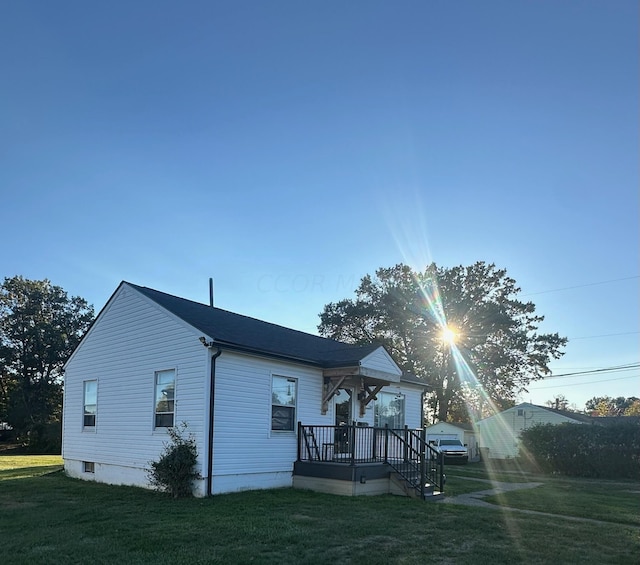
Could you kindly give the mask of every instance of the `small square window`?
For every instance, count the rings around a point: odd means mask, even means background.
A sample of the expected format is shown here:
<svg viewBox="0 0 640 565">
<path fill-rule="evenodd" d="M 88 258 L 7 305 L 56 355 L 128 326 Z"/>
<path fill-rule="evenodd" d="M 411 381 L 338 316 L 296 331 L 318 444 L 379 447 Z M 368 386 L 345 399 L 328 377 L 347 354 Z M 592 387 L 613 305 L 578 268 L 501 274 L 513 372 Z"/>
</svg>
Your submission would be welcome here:
<svg viewBox="0 0 640 565">
<path fill-rule="evenodd" d="M 93 462 L 84 461 L 83 464 L 83 468 L 85 473 L 95 473 L 95 463 Z"/>
</svg>

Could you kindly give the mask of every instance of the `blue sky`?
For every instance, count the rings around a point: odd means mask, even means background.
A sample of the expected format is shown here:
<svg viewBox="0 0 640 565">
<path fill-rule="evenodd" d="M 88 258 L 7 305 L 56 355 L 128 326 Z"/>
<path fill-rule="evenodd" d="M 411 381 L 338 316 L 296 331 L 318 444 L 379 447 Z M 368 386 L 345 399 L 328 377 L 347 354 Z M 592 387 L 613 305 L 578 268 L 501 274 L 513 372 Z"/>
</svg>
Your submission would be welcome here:
<svg viewBox="0 0 640 565">
<path fill-rule="evenodd" d="M 346 2 L 150 1 L 104 3 L 60 1 L 3 2 L 0 9 L 0 199 L 4 232 L 0 275 L 48 279 L 101 308 L 122 279 L 204 302 L 208 301 L 208 277 L 215 277 L 216 306 L 314 333 L 324 304 L 351 296 L 362 275 L 403 261 L 419 269 L 432 260 L 442 266 L 467 265 L 482 259 L 507 269 L 546 318 L 542 328 L 571 338 L 564 357 L 552 365 L 557 374 L 638 363 L 638 2 L 626 0 Z M 520 398 L 541 404 L 561 393 L 580 408 L 594 395 L 640 396 L 640 369 L 546 379 Z"/>
</svg>

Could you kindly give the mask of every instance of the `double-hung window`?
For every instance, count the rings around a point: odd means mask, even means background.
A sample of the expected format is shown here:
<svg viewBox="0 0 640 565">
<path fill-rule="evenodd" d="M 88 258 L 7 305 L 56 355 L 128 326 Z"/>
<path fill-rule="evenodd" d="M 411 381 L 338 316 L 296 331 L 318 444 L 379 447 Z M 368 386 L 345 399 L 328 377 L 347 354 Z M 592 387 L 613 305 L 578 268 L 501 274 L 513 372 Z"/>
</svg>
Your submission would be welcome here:
<svg viewBox="0 0 640 565">
<path fill-rule="evenodd" d="M 272 379 L 272 402 L 271 429 L 274 431 L 295 431 L 296 414 L 297 379 L 274 375 Z"/>
<path fill-rule="evenodd" d="M 88 380 L 83 382 L 83 427 L 88 428 L 95 428 L 97 411 L 97 380 Z"/>
<path fill-rule="evenodd" d="M 405 399 L 404 395 L 385 392 L 379 392 L 374 407 L 374 427 L 383 427 L 387 424 L 389 428 L 396 429 L 404 427 L 405 421 Z"/>
<path fill-rule="evenodd" d="M 165 427 L 171 427 L 174 425 L 175 403 L 175 369 L 167 370 L 155 372 L 155 420 L 154 425 L 156 428 Z"/>
</svg>

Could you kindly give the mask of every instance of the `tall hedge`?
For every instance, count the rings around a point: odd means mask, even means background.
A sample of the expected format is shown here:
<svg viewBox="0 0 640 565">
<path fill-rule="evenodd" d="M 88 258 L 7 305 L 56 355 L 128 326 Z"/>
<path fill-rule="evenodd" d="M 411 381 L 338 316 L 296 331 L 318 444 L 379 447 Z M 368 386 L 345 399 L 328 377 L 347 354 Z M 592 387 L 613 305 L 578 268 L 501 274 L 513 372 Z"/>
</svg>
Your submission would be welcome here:
<svg viewBox="0 0 640 565">
<path fill-rule="evenodd" d="M 624 421 L 605 425 L 585 424 L 537 425 L 521 433 L 522 448 L 521 455 L 531 455 L 542 472 L 553 472 L 573 476 L 601 478 L 623 478 L 640 479 L 640 423 L 636 421 Z"/>
</svg>

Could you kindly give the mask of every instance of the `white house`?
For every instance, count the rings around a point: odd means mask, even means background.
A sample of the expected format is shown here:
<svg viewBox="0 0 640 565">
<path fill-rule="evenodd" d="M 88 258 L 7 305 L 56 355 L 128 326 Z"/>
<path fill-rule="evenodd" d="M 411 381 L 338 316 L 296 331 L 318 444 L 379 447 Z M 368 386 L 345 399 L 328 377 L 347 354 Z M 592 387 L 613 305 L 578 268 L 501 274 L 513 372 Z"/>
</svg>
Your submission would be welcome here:
<svg viewBox="0 0 640 565">
<path fill-rule="evenodd" d="M 480 449 L 491 459 L 504 459 L 513 458 L 518 455 L 520 447 L 520 435 L 522 431 L 539 424 L 584 423 L 592 423 L 594 419 L 586 415 L 558 410 L 527 403 L 523 403 L 476 422 L 476 429 L 479 435 Z"/>
<path fill-rule="evenodd" d="M 159 456 L 167 439 L 167 428 L 185 422 L 196 440 L 199 456 L 197 470 L 202 477 L 195 486 L 197 496 L 249 489 L 291 486 L 294 462 L 300 459 L 299 424 L 339 426 L 352 423 L 353 428 L 380 426 L 416 428 L 420 427 L 423 386 L 414 378 L 405 376 L 386 350 L 378 345 L 355 346 L 307 334 L 122 281 L 66 364 L 63 427 L 63 454 L 65 470 L 70 476 L 114 484 L 148 486 L 147 469 Z"/>
</svg>

